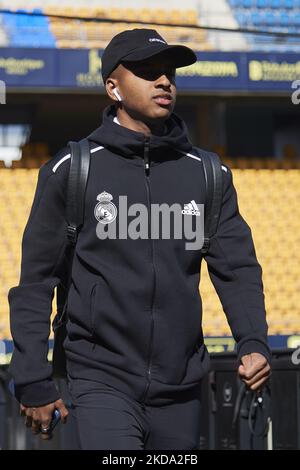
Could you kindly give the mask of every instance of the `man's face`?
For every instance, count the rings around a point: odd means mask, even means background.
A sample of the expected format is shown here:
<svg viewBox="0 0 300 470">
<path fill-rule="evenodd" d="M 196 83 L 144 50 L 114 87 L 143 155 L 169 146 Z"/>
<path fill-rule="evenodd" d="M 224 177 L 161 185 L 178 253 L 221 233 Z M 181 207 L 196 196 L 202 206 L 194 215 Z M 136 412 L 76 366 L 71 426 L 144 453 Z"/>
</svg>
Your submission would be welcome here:
<svg viewBox="0 0 300 470">
<path fill-rule="evenodd" d="M 170 60 L 159 56 L 139 62 L 128 62 L 120 64 L 116 70 L 117 86 L 123 101 L 123 105 L 132 118 L 151 123 L 167 119 L 173 111 L 176 99 L 176 90 L 175 77 L 176 69 Z"/>
</svg>

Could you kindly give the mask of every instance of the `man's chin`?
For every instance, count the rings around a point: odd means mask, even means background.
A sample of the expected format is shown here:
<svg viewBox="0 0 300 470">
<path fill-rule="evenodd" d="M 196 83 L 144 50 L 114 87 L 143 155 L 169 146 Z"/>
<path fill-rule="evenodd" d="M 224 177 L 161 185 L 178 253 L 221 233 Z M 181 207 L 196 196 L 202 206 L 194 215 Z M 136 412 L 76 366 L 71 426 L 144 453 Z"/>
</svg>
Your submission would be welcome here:
<svg viewBox="0 0 300 470">
<path fill-rule="evenodd" d="M 164 121 L 169 118 L 171 114 L 173 111 L 174 110 L 168 107 L 164 107 L 160 106 L 160 109 L 156 109 L 149 118 L 152 122 Z"/>
</svg>

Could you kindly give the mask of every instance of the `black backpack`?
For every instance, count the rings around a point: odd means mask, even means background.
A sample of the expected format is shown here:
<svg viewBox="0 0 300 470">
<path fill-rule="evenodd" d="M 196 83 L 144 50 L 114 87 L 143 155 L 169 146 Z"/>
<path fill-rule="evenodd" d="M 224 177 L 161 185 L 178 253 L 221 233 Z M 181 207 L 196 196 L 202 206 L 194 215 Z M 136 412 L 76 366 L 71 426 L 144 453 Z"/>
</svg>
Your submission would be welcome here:
<svg viewBox="0 0 300 470">
<path fill-rule="evenodd" d="M 66 377 L 66 361 L 63 343 L 67 333 L 66 329 L 67 317 L 67 301 L 68 293 L 71 281 L 71 276 L 74 252 L 78 234 L 83 224 L 84 218 L 84 212 L 85 194 L 88 177 L 90 162 L 90 147 L 87 139 L 83 139 L 77 143 L 72 141 L 68 143 L 71 153 L 71 160 L 69 172 L 67 195 L 66 216 L 68 224 L 67 227 L 67 239 L 68 241 L 61 265 L 61 281 L 57 287 L 57 312 L 52 324 L 54 335 L 53 355 L 52 359 L 53 371 L 53 377 L 62 378 Z M 217 154 L 206 152 L 195 147 L 192 150 L 201 158 L 206 184 L 206 196 L 204 220 L 204 241 L 203 246 L 200 251 L 205 256 L 209 248 L 211 238 L 216 232 L 219 219 L 222 200 L 222 172 L 220 159 Z"/>
</svg>

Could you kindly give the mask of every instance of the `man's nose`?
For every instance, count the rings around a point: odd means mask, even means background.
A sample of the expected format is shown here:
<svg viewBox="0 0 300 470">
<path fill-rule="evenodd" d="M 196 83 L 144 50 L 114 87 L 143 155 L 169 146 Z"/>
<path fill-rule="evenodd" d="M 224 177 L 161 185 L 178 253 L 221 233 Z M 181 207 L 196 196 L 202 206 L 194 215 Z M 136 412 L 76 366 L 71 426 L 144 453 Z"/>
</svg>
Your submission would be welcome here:
<svg viewBox="0 0 300 470">
<path fill-rule="evenodd" d="M 162 85 L 166 87 L 169 87 L 171 85 L 171 81 L 166 73 L 162 73 L 158 78 L 156 82 L 157 85 Z"/>
</svg>

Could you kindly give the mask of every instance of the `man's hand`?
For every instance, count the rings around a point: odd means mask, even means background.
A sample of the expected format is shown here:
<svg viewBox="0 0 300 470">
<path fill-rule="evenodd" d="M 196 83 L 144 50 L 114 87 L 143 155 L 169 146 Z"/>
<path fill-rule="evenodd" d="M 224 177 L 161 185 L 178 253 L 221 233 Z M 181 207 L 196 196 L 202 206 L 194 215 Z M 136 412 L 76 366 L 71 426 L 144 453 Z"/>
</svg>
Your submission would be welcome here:
<svg viewBox="0 0 300 470">
<path fill-rule="evenodd" d="M 30 428 L 34 434 L 39 434 L 41 431 L 41 426 L 44 428 L 48 428 L 52 420 L 52 416 L 55 409 L 59 409 L 61 416 L 61 421 L 63 424 L 66 423 L 68 412 L 61 398 L 53 403 L 38 407 L 27 407 L 21 404 L 20 407 L 20 412 L 21 416 L 25 416 L 25 425 Z M 41 439 L 48 440 L 52 438 L 52 434 L 50 433 L 45 434 L 41 433 Z"/>
<path fill-rule="evenodd" d="M 271 374 L 271 368 L 267 360 L 262 354 L 258 353 L 252 353 L 242 356 L 241 361 L 242 365 L 240 365 L 238 369 L 238 373 L 241 379 L 251 390 L 257 390 L 267 381 Z"/>
</svg>

